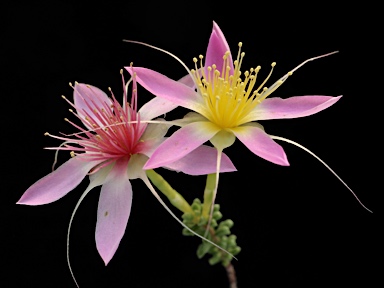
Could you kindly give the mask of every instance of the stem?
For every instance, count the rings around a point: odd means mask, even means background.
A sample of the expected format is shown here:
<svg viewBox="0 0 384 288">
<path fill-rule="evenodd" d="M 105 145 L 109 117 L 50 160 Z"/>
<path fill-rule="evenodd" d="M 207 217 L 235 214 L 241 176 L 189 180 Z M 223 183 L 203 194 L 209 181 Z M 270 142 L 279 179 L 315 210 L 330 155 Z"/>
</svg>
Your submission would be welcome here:
<svg viewBox="0 0 384 288">
<path fill-rule="evenodd" d="M 210 210 L 212 205 L 213 195 L 216 183 L 216 174 L 208 174 L 207 177 L 206 182 L 206 186 L 204 192 L 204 199 L 202 211 L 202 217 L 208 219 Z"/>
<path fill-rule="evenodd" d="M 233 288 L 237 288 L 237 280 L 235 270 L 231 262 L 229 265 L 225 267 L 227 274 L 230 286 L 228 287 Z"/>
<path fill-rule="evenodd" d="M 146 170 L 146 173 L 148 177 L 155 186 L 168 198 L 172 205 L 184 213 L 192 213 L 193 215 L 193 211 L 191 207 L 187 201 L 175 190 L 174 190 L 164 178 L 153 170 Z"/>
</svg>

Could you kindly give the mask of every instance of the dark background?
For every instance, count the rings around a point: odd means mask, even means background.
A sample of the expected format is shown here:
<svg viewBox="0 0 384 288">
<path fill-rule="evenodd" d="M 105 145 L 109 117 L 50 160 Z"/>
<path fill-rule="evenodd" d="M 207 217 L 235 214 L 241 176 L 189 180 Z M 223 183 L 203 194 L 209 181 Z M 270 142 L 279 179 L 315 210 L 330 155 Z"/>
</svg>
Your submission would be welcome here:
<svg viewBox="0 0 384 288">
<path fill-rule="evenodd" d="M 233 233 L 237 235 L 242 250 L 234 264 L 238 277 L 239 287 L 330 287 L 355 285 L 359 287 L 379 287 L 380 239 L 382 204 L 378 199 L 382 189 L 378 171 L 372 162 L 379 162 L 379 145 L 372 132 L 379 115 L 373 113 L 372 96 L 365 93 L 365 84 L 360 77 L 369 58 L 355 44 L 366 36 L 355 24 L 355 18 L 336 7 L 277 5 L 252 7 L 238 1 L 233 7 L 220 2 L 182 2 L 169 5 L 163 2 L 125 2 L 117 4 L 83 4 L 65 1 L 53 1 L 40 5 L 15 3 L 3 9 L 1 54 L 2 80 L 2 154 L 2 242 L 2 287 L 75 287 L 66 264 L 66 230 L 72 211 L 88 180 L 59 201 L 48 205 L 32 207 L 15 204 L 28 187 L 51 170 L 54 153 L 42 147 L 60 145 L 58 141 L 42 136 L 47 131 L 54 134 L 74 132 L 62 118 L 72 117 L 68 111 L 69 106 L 60 96 L 72 97 L 68 82 L 85 82 L 106 90 L 110 86 L 117 96 L 122 92 L 119 70 L 133 61 L 135 65 L 154 69 L 174 79 L 184 76 L 185 71 L 180 64 L 165 54 L 134 44 L 123 43 L 122 38 L 143 41 L 170 51 L 192 68 L 192 58 L 205 53 L 213 20 L 219 24 L 235 56 L 239 40 L 246 54 L 243 69 L 260 65 L 265 77 L 272 61 L 278 63 L 270 81 L 275 81 L 305 59 L 337 50 L 341 53 L 307 64 L 271 96 L 287 97 L 297 95 L 345 95 L 338 103 L 328 109 L 310 117 L 288 120 L 262 121 L 267 132 L 294 140 L 309 148 L 330 165 L 375 214 L 370 214 L 359 206 L 348 190 L 321 164 L 307 153 L 287 143 L 281 143 L 291 163 L 291 167 L 280 167 L 257 157 L 238 142 L 226 151 L 239 171 L 221 175 L 217 200 L 225 217 L 234 220 Z M 94 233 L 99 190 L 95 189 L 83 202 L 74 221 L 71 237 L 71 262 L 80 287 L 228 287 L 225 270 L 218 265 L 210 267 L 206 259 L 198 260 L 195 254 L 199 239 L 181 236 L 181 228 L 159 204 L 140 180 L 133 180 L 134 201 L 126 233 L 112 261 L 105 267 L 95 248 Z M 203 195 L 204 177 L 191 177 L 157 169 L 167 180 L 190 201 Z M 140 104 L 153 97 L 139 86 Z M 185 111 L 180 109 L 169 114 L 170 119 L 183 116 Z M 61 152 L 59 159 L 62 164 L 69 156 Z"/>
</svg>

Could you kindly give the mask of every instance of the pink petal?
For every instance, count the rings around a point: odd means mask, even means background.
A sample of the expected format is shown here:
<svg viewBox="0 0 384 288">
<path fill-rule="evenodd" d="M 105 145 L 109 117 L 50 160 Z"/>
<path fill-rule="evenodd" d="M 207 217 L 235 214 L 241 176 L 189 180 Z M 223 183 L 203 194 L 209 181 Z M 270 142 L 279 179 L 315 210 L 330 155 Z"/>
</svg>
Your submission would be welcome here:
<svg viewBox="0 0 384 288">
<path fill-rule="evenodd" d="M 95 108 L 99 108 L 104 107 L 105 103 L 107 103 L 107 106 L 110 106 L 112 102 L 110 98 L 103 91 L 96 87 L 86 84 L 80 83 L 76 83 L 74 89 L 74 95 L 73 93 L 74 100 L 74 104 L 76 108 L 77 112 L 81 119 L 84 119 L 84 115 L 83 110 L 89 113 L 87 114 L 93 115 L 94 113 L 92 110 Z M 82 121 L 86 127 L 90 127 L 90 125 L 86 120 Z M 90 109 L 88 105 L 84 102 L 84 98 L 90 105 L 92 109 Z M 96 118 L 95 121 L 99 122 Z M 102 126 L 101 123 L 98 124 Z M 94 103 L 93 105 L 92 100 Z"/>
<path fill-rule="evenodd" d="M 29 188 L 25 192 L 17 203 L 17 204 L 34 205 L 41 205 L 53 202 L 65 196 L 68 192 L 72 190 L 82 181 L 89 171 L 92 168 L 102 161 L 97 161 L 87 162 L 79 160 L 75 157 L 70 159 L 59 167 L 54 171 L 39 180 Z"/>
<path fill-rule="evenodd" d="M 178 105 L 170 101 L 163 98 L 156 97 L 151 100 L 142 106 L 140 110 L 139 109 L 140 114 L 140 118 L 142 121 L 151 120 L 159 116 L 169 112 L 178 107 Z"/>
<path fill-rule="evenodd" d="M 209 41 L 206 53 L 205 67 L 212 66 L 212 64 L 216 64 L 218 71 L 222 72 L 223 61 L 223 57 L 226 52 L 230 50 L 229 46 L 221 30 L 217 24 L 213 21 L 213 29 Z M 230 53 L 229 58 L 229 63 L 232 72 L 234 70 L 232 57 Z"/>
<path fill-rule="evenodd" d="M 118 160 L 108 175 L 102 187 L 98 207 L 96 229 L 95 237 L 97 249 L 105 264 L 107 265 L 115 253 L 124 234 L 131 210 L 132 198 L 132 189 L 127 172 L 128 160 Z"/>
<path fill-rule="evenodd" d="M 178 80 L 178 82 L 183 84 L 193 89 L 195 88 L 195 81 L 194 83 L 193 79 L 190 74 L 188 74 Z"/>
<path fill-rule="evenodd" d="M 157 96 L 165 99 L 170 101 L 179 106 L 185 107 L 198 112 L 204 109 L 204 106 L 202 106 L 203 100 L 200 95 L 191 88 L 177 81 L 175 81 L 155 71 L 148 69 L 140 67 L 124 67 L 131 75 L 134 71 L 136 74 L 136 78 L 137 82 L 141 84 L 144 88 L 153 94 Z"/>
<path fill-rule="evenodd" d="M 217 151 L 215 148 L 204 145 L 202 145 L 191 152 L 179 160 L 169 164 L 165 167 L 173 170 L 180 171 L 186 174 L 193 175 L 205 175 L 213 173 L 216 173 L 217 157 Z M 220 172 L 229 172 L 238 171 L 235 167 L 232 162 L 226 154 L 222 153 L 222 157 L 221 161 Z"/>
<path fill-rule="evenodd" d="M 152 155 L 144 167 L 145 170 L 152 169 L 168 165 L 168 164 L 178 160 L 190 153 L 195 149 L 213 137 L 220 129 L 215 125 L 209 122 L 194 122 L 183 127 L 174 133 L 159 146 Z"/>
<path fill-rule="evenodd" d="M 335 97 L 327 96 L 295 96 L 286 99 L 278 98 L 267 98 L 254 109 L 249 115 L 250 121 L 275 119 L 294 118 L 303 117 L 311 115 L 323 110 L 329 107 L 338 101 L 342 96 Z"/>
<path fill-rule="evenodd" d="M 257 127 L 251 126 L 242 126 L 231 129 L 238 139 L 252 152 L 262 158 L 266 160 L 276 164 L 285 166 L 289 166 L 289 164 L 285 153 L 282 147 L 278 144 L 267 134 L 261 129 Z"/>
</svg>

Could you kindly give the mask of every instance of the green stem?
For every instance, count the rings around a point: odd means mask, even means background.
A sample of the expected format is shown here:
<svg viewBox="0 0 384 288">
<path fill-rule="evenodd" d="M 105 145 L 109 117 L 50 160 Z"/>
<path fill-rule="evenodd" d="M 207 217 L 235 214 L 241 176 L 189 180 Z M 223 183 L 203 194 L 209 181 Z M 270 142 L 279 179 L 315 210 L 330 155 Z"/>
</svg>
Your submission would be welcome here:
<svg viewBox="0 0 384 288">
<path fill-rule="evenodd" d="M 202 210 L 202 217 L 204 217 L 206 219 L 210 218 L 209 217 L 209 213 L 211 209 L 213 197 L 214 190 L 216 185 L 216 174 L 208 174 L 207 177 L 206 182 L 206 186 L 204 192 L 204 200 Z"/>
<path fill-rule="evenodd" d="M 146 170 L 146 173 L 148 177 L 151 181 L 169 200 L 171 204 L 184 213 L 190 213 L 194 214 L 194 213 L 191 207 L 185 199 L 175 190 L 174 190 L 164 178 L 153 170 Z"/>
</svg>

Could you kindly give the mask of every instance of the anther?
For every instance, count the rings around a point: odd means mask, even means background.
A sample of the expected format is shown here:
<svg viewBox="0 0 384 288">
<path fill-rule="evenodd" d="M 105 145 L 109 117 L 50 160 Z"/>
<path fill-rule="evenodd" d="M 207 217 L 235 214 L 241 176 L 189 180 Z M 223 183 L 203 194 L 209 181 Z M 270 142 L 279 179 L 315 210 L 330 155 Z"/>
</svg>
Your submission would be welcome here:
<svg viewBox="0 0 384 288">
<path fill-rule="evenodd" d="M 240 47 L 242 47 L 243 43 L 241 42 L 239 42 L 238 45 Z"/>
<path fill-rule="evenodd" d="M 64 95 L 60 96 L 64 99 L 66 99 L 66 97 Z"/>
<path fill-rule="evenodd" d="M 49 136 L 50 135 L 47 131 L 46 133 L 45 131 L 44 136 Z"/>
<path fill-rule="evenodd" d="M 273 62 L 271 65 L 271 67 L 275 67 L 276 63 L 277 62 Z"/>
<path fill-rule="evenodd" d="M 196 62 L 198 61 L 196 57 L 194 57 L 193 60 L 194 63 L 198 63 Z"/>
</svg>

